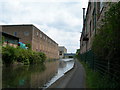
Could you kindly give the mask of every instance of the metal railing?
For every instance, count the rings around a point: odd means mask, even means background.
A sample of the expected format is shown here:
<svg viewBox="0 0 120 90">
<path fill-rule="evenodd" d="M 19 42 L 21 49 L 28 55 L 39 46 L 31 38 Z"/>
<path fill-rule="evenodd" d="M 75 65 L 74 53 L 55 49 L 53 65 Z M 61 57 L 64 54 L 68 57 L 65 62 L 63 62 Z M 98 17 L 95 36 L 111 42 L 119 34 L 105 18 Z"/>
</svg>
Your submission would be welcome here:
<svg viewBox="0 0 120 90">
<path fill-rule="evenodd" d="M 82 54 L 80 54 L 80 60 L 86 62 L 84 63 L 88 64 L 89 67 L 94 71 L 99 72 L 101 76 L 105 76 L 106 75 L 110 77 L 110 80 L 112 78 L 113 79 L 117 82 L 120 83 L 120 72 L 119 68 L 120 70 L 120 65 L 119 60 L 115 60 L 111 61 L 100 58 L 95 55 L 92 51 L 92 50 L 88 51 L 86 53 Z M 120 85 L 119 86 L 120 88 Z"/>
</svg>

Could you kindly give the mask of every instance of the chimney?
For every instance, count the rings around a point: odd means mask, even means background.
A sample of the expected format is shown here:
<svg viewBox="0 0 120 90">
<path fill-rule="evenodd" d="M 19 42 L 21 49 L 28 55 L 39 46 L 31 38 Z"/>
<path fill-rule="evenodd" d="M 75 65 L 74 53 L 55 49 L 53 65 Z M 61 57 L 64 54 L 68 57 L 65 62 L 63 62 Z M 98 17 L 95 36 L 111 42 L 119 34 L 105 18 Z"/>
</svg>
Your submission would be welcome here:
<svg viewBox="0 0 120 90">
<path fill-rule="evenodd" d="M 85 8 L 83 8 L 83 26 L 84 26 L 85 14 Z"/>
</svg>

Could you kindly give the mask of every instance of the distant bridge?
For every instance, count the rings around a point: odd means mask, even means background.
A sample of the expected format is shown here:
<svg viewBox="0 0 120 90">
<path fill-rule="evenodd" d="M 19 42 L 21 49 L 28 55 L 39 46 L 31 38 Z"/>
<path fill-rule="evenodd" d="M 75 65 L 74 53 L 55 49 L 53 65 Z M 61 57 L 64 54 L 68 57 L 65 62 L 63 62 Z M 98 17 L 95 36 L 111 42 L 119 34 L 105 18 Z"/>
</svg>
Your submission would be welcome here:
<svg viewBox="0 0 120 90">
<path fill-rule="evenodd" d="M 75 53 L 64 53 L 64 58 L 73 58 L 75 55 Z"/>
</svg>

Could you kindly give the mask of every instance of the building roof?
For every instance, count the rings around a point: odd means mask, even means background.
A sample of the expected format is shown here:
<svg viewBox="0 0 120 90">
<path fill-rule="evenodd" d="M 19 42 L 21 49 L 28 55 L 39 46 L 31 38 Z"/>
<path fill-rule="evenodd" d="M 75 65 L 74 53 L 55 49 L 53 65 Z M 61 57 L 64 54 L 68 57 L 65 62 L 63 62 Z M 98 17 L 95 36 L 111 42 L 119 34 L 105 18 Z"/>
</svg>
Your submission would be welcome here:
<svg viewBox="0 0 120 90">
<path fill-rule="evenodd" d="M 15 25 L 0 25 L 3 26 L 35 26 L 32 24 L 17 24 Z"/>
<path fill-rule="evenodd" d="M 4 27 L 5 26 L 5 27 L 14 26 L 32 26 L 38 29 L 39 30 L 44 34 L 52 41 L 58 45 L 58 43 L 57 43 L 52 39 L 44 33 L 38 28 L 34 25 L 32 24 L 17 24 L 15 25 L 0 25 Z"/>
<path fill-rule="evenodd" d="M 16 38 L 14 39 L 19 39 L 21 38 L 8 34 L 4 32 L 2 32 L 2 35 L 9 37 Z M 0 31 L 0 33 L 1 33 L 1 32 Z"/>
</svg>

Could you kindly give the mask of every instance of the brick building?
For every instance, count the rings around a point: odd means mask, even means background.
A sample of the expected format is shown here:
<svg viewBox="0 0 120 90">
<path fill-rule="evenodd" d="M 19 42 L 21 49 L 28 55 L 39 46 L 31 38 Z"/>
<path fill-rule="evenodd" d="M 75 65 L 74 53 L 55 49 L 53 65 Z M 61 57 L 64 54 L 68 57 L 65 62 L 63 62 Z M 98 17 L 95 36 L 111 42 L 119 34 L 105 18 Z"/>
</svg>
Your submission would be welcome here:
<svg viewBox="0 0 120 90">
<path fill-rule="evenodd" d="M 80 54 L 83 54 L 88 51 L 92 49 L 91 48 L 94 36 L 98 33 L 97 29 L 99 29 L 99 27 L 103 24 L 105 23 L 102 23 L 102 20 L 105 16 L 105 12 L 109 9 L 111 4 L 114 4 L 110 2 L 102 2 L 101 0 L 98 2 L 89 2 L 92 0 L 89 0 L 87 9 L 86 14 L 85 16 L 85 9 L 83 9 L 83 27 L 80 39 Z"/>
<path fill-rule="evenodd" d="M 59 58 L 64 58 L 64 54 L 67 53 L 67 49 L 63 46 L 59 46 Z"/>
<path fill-rule="evenodd" d="M 2 37 L 4 37 L 3 47 L 4 46 L 9 45 L 15 47 L 17 47 L 18 46 L 19 38 L 15 36 L 7 34 L 8 33 L 1 32 L 0 33 L 2 33 Z"/>
<path fill-rule="evenodd" d="M 32 48 L 33 51 L 42 52 L 44 52 L 46 54 L 47 58 L 52 59 L 57 59 L 59 58 L 58 53 L 58 44 L 49 37 L 35 26 L 31 24 L 29 25 L 2 25 L 2 29 L 4 33 L 5 32 L 9 34 L 20 38 L 20 39 L 19 41 L 24 43 L 27 44 L 27 43 L 31 44 Z"/>
</svg>

